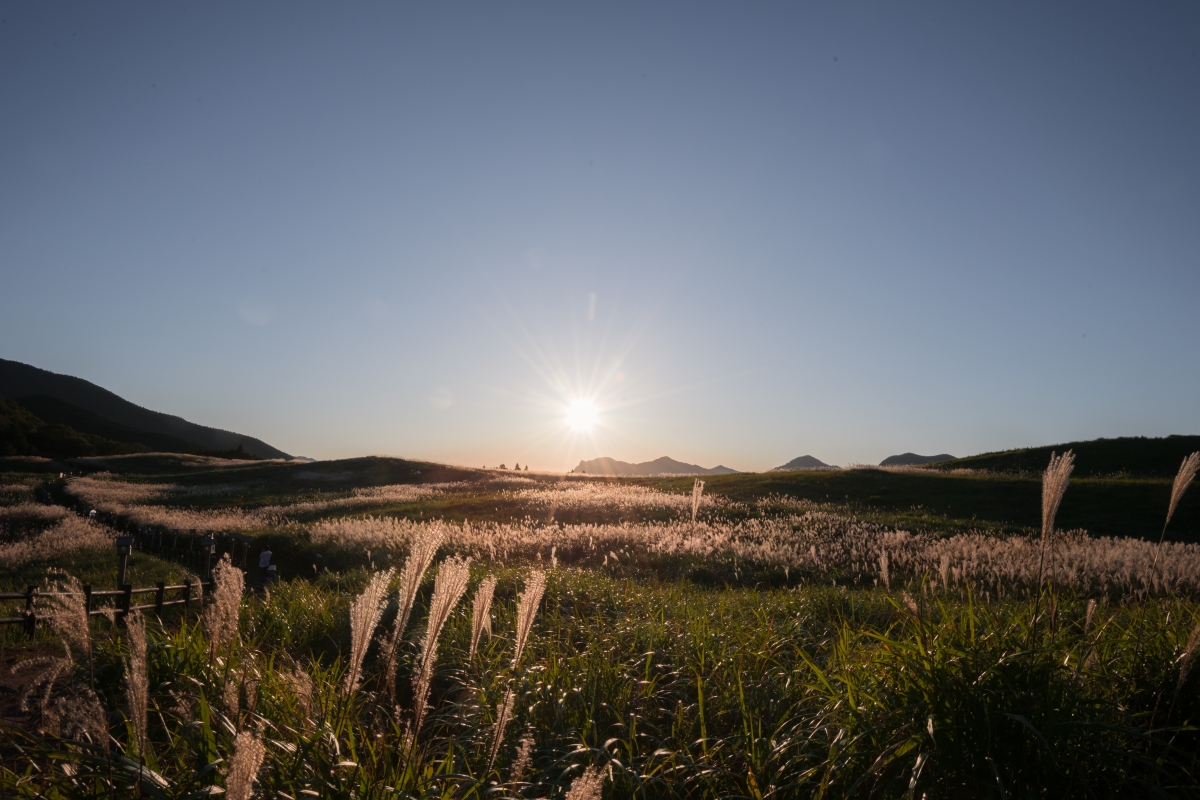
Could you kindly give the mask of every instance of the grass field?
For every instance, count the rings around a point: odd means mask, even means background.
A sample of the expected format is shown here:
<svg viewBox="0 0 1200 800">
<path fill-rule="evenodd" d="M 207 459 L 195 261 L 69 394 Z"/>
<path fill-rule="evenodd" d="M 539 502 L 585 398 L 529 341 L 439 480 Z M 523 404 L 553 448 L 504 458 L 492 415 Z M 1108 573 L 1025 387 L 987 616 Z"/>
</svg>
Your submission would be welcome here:
<svg viewBox="0 0 1200 800">
<path fill-rule="evenodd" d="M 1200 681 L 1191 668 L 1200 651 L 1200 495 L 1185 495 L 1160 546 L 1172 478 L 1074 478 L 1057 513 L 1057 532 L 1043 540 L 1041 476 L 860 470 L 713 476 L 696 498 L 691 477 L 614 480 L 463 469 L 383 458 L 314 463 L 226 462 L 198 457 L 132 456 L 86 460 L 70 476 L 9 462 L 0 497 L 0 591 L 45 585 L 52 566 L 99 587 L 115 582 L 115 551 L 104 537 L 129 525 L 214 532 L 220 550 L 234 533 L 271 546 L 283 580 L 263 590 L 256 573 L 222 567 L 207 617 L 164 614 L 126 629 L 102 619 L 71 627 L 71 609 L 28 641 L 16 626 L 0 630 L 7 679 L 0 794 L 16 797 L 130 796 L 201 797 L 219 788 L 236 797 L 587 797 L 1016 797 L 1197 796 Z M 168 545 L 133 553 L 134 581 L 179 580 L 196 564 Z M 101 515 L 84 532 L 72 506 Z"/>
</svg>

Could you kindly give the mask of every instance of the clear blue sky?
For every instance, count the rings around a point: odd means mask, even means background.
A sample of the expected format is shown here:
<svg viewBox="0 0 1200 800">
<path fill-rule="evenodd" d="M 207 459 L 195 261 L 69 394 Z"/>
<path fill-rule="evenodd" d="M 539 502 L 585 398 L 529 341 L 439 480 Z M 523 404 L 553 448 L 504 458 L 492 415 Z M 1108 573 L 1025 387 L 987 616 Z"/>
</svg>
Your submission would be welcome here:
<svg viewBox="0 0 1200 800">
<path fill-rule="evenodd" d="M 518 462 L 555 470 L 601 454 L 635 462 L 660 456 L 759 471 L 808 452 L 830 463 L 873 462 L 902 451 L 962 454 L 1083 438 L 1200 433 L 1200 3 L 1045 4 L 557 3 L 2 3 L 0 12 L 0 356 L 89 379 L 143 406 L 260 437 L 291 453 L 323 458 L 382 453 L 472 465 Z M 588 435 L 564 428 L 563 405 L 578 396 L 596 400 L 601 423 Z"/>
</svg>

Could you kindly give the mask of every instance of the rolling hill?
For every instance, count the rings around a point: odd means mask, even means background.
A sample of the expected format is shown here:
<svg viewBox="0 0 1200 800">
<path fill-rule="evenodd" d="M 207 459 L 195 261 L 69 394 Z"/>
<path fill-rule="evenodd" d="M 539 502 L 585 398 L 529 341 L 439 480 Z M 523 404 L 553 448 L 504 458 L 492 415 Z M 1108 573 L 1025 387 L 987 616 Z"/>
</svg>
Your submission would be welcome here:
<svg viewBox="0 0 1200 800">
<path fill-rule="evenodd" d="M 956 458 L 949 454 L 942 454 L 931 456 L 924 456 L 910 452 L 891 456 L 880 462 L 880 466 L 916 466 L 954 460 Z"/>
<path fill-rule="evenodd" d="M 982 454 L 938 463 L 932 468 L 942 470 L 969 468 L 998 473 L 1019 474 L 1038 474 L 1045 470 L 1052 452 L 1062 453 L 1068 450 L 1074 451 L 1076 457 L 1074 475 L 1080 477 L 1121 476 L 1155 478 L 1171 478 L 1176 474 L 1184 458 L 1191 453 L 1200 450 L 1200 436 L 1171 435 L 1163 438 L 1129 437 L 1072 442 L 1053 445 Z"/>
<path fill-rule="evenodd" d="M 178 417 L 140 407 L 99 386 L 75 377 L 54 373 L 15 361 L 0 359 L 0 396 L 15 401 L 48 424 L 69 428 L 81 434 L 153 449 L 165 446 L 168 452 L 209 453 L 231 453 L 239 450 L 259 458 L 290 458 L 288 454 L 254 437 L 196 424 Z"/>
<path fill-rule="evenodd" d="M 612 476 L 693 475 L 709 475 L 732 474 L 738 472 L 722 465 L 711 468 L 704 468 L 697 465 L 682 463 L 668 457 L 663 457 L 651 461 L 634 464 L 605 457 L 581 462 L 572 472 L 582 474 Z"/>
</svg>

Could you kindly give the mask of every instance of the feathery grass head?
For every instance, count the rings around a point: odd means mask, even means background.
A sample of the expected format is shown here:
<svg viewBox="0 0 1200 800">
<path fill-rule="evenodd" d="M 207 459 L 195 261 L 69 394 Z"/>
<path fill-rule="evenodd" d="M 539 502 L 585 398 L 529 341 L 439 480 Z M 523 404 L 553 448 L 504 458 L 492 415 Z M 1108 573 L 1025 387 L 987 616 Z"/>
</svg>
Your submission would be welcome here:
<svg viewBox="0 0 1200 800">
<path fill-rule="evenodd" d="M 348 694 L 357 690 L 361 675 L 361 667 L 371 640 L 386 605 L 388 588 L 394 573 L 392 568 L 384 572 L 376 573 L 362 594 L 353 602 L 350 610 L 351 638 L 350 663 L 343 686 L 343 691 Z"/>
<path fill-rule="evenodd" d="M 1052 453 L 1050 461 L 1043 478 L 1043 492 L 1042 535 L 1044 539 L 1053 533 L 1055 517 L 1068 484 L 1069 477 L 1073 470 L 1075 457 L 1072 451 L 1068 451 L 1060 456 Z"/>
<path fill-rule="evenodd" d="M 1200 451 L 1192 453 L 1184 459 L 1174 481 L 1170 501 L 1168 514 L 1164 526 L 1164 531 L 1167 526 L 1185 492 L 1193 480 L 1200 466 Z"/>
<path fill-rule="evenodd" d="M 140 611 L 133 611 L 125 616 L 127 651 L 125 661 L 127 698 L 137 740 L 137 752 L 144 756 L 146 752 L 147 740 L 147 710 L 149 693 L 147 670 L 147 647 L 144 618 Z"/>
<path fill-rule="evenodd" d="M 532 759 L 532 753 L 535 741 L 531 736 L 525 736 L 519 741 L 517 753 L 510 772 L 510 777 L 509 781 L 510 785 L 518 783 L 522 781 L 528 769 Z"/>
<path fill-rule="evenodd" d="M 415 707 L 414 736 L 419 733 L 428 697 L 432 675 L 437 653 L 437 640 L 454 607 L 465 592 L 469 578 L 469 559 L 451 557 L 444 560 L 439 567 L 430 604 L 430 614 L 422 644 L 419 670 L 414 681 L 414 701 Z"/>
<path fill-rule="evenodd" d="M 244 576 L 241 570 L 232 564 L 229 554 L 225 554 L 213 570 L 213 581 L 214 585 L 211 602 L 205 611 L 203 619 L 204 627 L 210 641 L 211 654 L 215 654 L 233 642 L 238 631 L 240 603 L 244 592 Z"/>
<path fill-rule="evenodd" d="M 705 482 L 699 479 L 695 479 L 691 499 L 691 515 L 693 525 L 696 521 L 697 515 Z"/>
<path fill-rule="evenodd" d="M 604 782 L 604 775 L 594 766 L 589 766 L 583 773 L 573 781 L 565 796 L 565 800 L 601 800 Z"/>
<path fill-rule="evenodd" d="M 539 570 L 532 571 L 518 602 L 516 641 L 512 668 L 516 669 L 519 665 L 525 645 L 545 589 L 545 574 Z"/>
<path fill-rule="evenodd" d="M 90 665 L 92 661 L 93 651 L 83 587 L 76 577 L 64 575 L 51 588 L 51 592 L 47 597 L 53 612 L 49 621 L 52 628 L 63 640 L 83 654 Z"/>
<path fill-rule="evenodd" d="M 473 605 L 473 617 L 472 636 L 468 659 L 473 659 L 483 632 L 486 631 L 490 639 L 492 634 L 491 615 L 490 611 L 497 579 L 489 575 L 480 583 L 475 595 Z"/>
<path fill-rule="evenodd" d="M 439 523 L 432 526 L 415 529 L 410 540 L 409 554 L 401 574 L 398 596 L 398 611 L 393 626 L 393 630 L 385 648 L 386 654 L 385 663 L 386 689 L 389 697 L 395 697 L 395 667 L 400 641 L 406 628 L 416 596 L 424 576 L 434 558 L 444 536 L 444 526 Z"/>
<path fill-rule="evenodd" d="M 226 781 L 227 797 L 231 800 L 249 800 L 253 789 L 253 783 L 264 759 L 265 750 L 260 738 L 248 731 L 242 731 L 237 735 Z"/>
</svg>

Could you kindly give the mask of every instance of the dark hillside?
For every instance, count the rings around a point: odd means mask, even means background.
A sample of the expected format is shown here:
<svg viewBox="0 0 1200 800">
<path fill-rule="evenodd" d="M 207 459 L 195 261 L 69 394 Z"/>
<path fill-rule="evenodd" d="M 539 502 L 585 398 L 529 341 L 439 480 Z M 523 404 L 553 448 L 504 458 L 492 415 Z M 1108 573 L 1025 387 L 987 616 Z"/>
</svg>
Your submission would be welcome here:
<svg viewBox="0 0 1200 800">
<path fill-rule="evenodd" d="M 153 452 L 202 454 L 205 450 L 195 443 L 172 436 L 135 429 L 115 422 L 95 413 L 58 399 L 45 395 L 21 397 L 16 401 L 20 406 L 46 423 L 68 426 L 78 432 L 124 443 L 140 445 Z"/>
<path fill-rule="evenodd" d="M 932 468 L 944 470 L 960 468 L 970 468 L 1002 473 L 1039 475 L 1045 470 L 1052 452 L 1062 453 L 1072 449 L 1076 456 L 1075 476 L 1092 477 L 1125 475 L 1135 477 L 1173 478 L 1187 455 L 1200 450 L 1200 436 L 1173 435 L 1164 438 L 1126 437 L 1077 442 L 983 454 L 940 463 Z"/>
<path fill-rule="evenodd" d="M 14 399 L 42 395 L 57 399 L 94 413 L 126 427 L 185 440 L 206 451 L 234 451 L 240 446 L 250 454 L 263 458 L 289 458 L 287 454 L 257 439 L 236 433 L 195 424 L 179 417 L 152 411 L 136 405 L 103 388 L 79 378 L 54 373 L 15 361 L 0 359 L 0 396 Z"/>
</svg>

